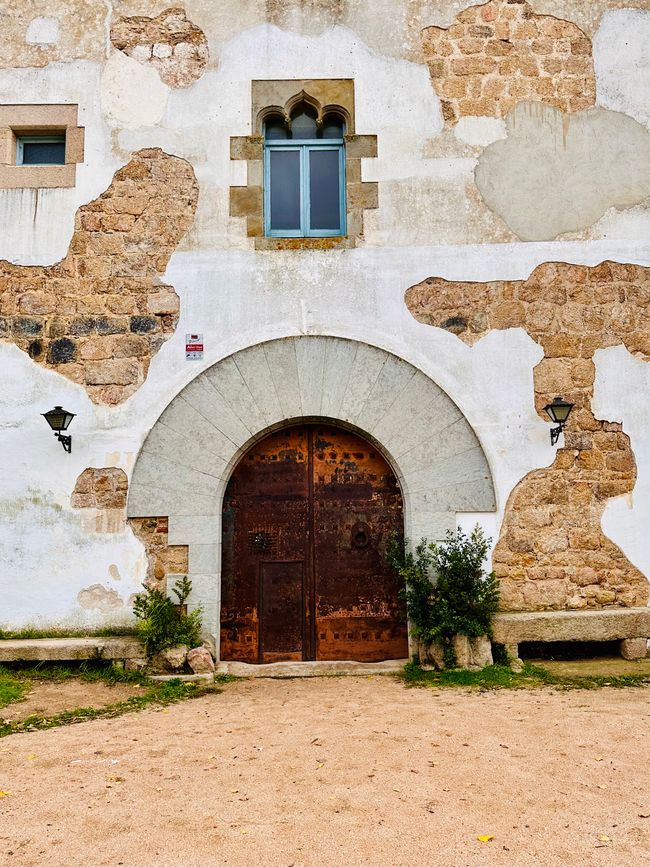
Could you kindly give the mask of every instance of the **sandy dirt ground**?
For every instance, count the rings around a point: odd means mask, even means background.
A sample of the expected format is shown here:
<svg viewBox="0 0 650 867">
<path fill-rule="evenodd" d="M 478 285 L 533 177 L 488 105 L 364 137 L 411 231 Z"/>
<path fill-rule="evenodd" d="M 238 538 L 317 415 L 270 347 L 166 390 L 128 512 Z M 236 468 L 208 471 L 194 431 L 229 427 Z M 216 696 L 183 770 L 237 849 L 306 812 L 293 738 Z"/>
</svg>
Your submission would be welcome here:
<svg viewBox="0 0 650 867">
<path fill-rule="evenodd" d="M 390 676 L 281 681 L 251 680 L 226 685 L 224 692 L 163 709 L 0 739 L 0 802 L 0 863 L 10 865 L 124 865 L 128 867 L 147 865 L 248 865 L 411 865 L 433 867 L 472 865 L 638 865 L 650 863 L 650 688 L 564 692 L 547 690 L 478 692 L 407 689 Z"/>
<path fill-rule="evenodd" d="M 99 708 L 123 701 L 134 695 L 141 694 L 144 690 L 137 685 L 119 683 L 111 684 L 70 679 L 63 681 L 34 681 L 30 690 L 21 701 L 0 708 L 0 718 L 12 722 L 21 721 L 34 714 L 51 716 L 63 712 L 85 707 Z"/>
</svg>

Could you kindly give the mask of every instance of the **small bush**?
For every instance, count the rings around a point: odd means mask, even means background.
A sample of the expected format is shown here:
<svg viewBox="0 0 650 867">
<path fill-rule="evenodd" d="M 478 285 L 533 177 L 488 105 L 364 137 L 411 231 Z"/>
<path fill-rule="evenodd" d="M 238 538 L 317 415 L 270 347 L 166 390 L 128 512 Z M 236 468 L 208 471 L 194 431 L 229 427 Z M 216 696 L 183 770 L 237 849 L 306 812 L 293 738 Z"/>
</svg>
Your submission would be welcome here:
<svg viewBox="0 0 650 867">
<path fill-rule="evenodd" d="M 478 524 L 468 538 L 459 527 L 456 532 L 448 532 L 444 543 L 429 543 L 423 538 L 412 553 L 404 544 L 393 538 L 388 550 L 388 560 L 404 582 L 402 593 L 412 625 L 412 633 L 426 645 L 439 640 L 445 645 L 445 663 L 452 664 L 450 643 L 454 635 L 463 634 L 472 637 L 483 635 L 491 636 L 491 620 L 497 609 L 499 595 L 497 578 L 493 572 L 485 573 L 484 564 L 491 540 L 486 538 Z"/>
<path fill-rule="evenodd" d="M 138 632 L 145 646 L 148 658 L 169 647 L 183 644 L 193 647 L 200 643 L 201 623 L 201 608 L 188 613 L 184 612 L 183 607 L 191 591 L 191 581 L 185 576 L 176 582 L 173 591 L 178 600 L 177 605 L 160 590 L 144 585 L 144 592 L 137 594 L 134 601 L 133 610 L 138 622 Z"/>
</svg>

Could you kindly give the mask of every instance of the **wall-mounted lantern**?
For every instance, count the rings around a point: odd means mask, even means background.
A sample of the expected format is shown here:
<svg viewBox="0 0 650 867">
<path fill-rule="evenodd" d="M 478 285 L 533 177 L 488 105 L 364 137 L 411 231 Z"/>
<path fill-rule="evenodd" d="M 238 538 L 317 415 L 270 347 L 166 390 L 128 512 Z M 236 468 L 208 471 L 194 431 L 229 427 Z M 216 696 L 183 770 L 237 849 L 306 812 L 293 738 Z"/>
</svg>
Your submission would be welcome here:
<svg viewBox="0 0 650 867">
<path fill-rule="evenodd" d="M 55 406 L 54 409 L 42 414 L 46 420 L 67 453 L 71 453 L 71 436 L 62 434 L 61 432 L 67 430 L 68 426 L 76 415 L 65 410 L 60 406 Z"/>
<path fill-rule="evenodd" d="M 565 426 L 574 404 L 562 399 L 562 397 L 556 396 L 552 403 L 547 404 L 544 409 L 551 419 L 557 426 L 550 430 L 551 440 L 552 445 L 556 444 Z"/>
</svg>

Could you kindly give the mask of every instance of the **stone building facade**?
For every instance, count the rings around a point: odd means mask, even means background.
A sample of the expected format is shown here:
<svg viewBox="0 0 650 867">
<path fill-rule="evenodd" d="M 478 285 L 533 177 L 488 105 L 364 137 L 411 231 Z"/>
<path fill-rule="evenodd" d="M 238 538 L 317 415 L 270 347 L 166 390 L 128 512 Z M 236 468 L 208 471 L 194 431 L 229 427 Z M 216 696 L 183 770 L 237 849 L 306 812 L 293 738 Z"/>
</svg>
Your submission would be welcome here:
<svg viewBox="0 0 650 867">
<path fill-rule="evenodd" d="M 165 2 L 154 0 L 48 0 L 7 15 L 0 59 L 0 539 L 3 565 L 0 628 L 94 627 L 130 622 L 132 598 L 144 580 L 164 588 L 188 574 L 208 633 L 236 635 L 237 623 L 224 621 L 226 584 L 249 579 L 258 592 L 259 658 L 312 658 L 338 640 L 343 654 L 367 641 L 366 659 L 398 639 L 379 577 L 371 593 L 363 569 L 379 574 L 388 528 L 370 503 L 399 489 L 398 525 L 412 542 L 480 523 L 493 539 L 492 561 L 501 585 L 501 608 L 564 638 L 646 638 L 650 567 L 650 391 L 650 113 L 649 0 L 441 0 L 244 0 Z M 267 517 L 245 531 L 256 574 L 240 579 L 232 560 L 243 493 L 230 482 L 246 461 L 268 475 Z M 287 478 L 268 469 L 277 459 L 305 471 L 305 538 L 289 538 Z M 292 593 L 300 595 L 298 650 L 274 649 L 273 620 Z M 63 452 L 40 416 L 56 405 L 73 412 L 71 454 Z M 552 446 L 545 406 L 558 394 L 574 405 L 564 435 Z M 342 571 L 328 591 L 317 571 L 333 551 Z M 304 444 L 289 455 L 282 436 L 304 429 Z M 357 457 L 340 444 L 359 436 Z"/>
</svg>

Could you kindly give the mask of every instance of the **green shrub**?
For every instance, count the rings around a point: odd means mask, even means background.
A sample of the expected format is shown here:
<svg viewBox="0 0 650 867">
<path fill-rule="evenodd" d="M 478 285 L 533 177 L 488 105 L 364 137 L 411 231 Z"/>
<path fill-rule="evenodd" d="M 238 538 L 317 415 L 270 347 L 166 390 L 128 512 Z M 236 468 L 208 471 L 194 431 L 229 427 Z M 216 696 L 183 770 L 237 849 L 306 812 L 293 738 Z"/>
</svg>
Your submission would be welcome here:
<svg viewBox="0 0 650 867">
<path fill-rule="evenodd" d="M 472 637 L 483 635 L 491 636 L 491 620 L 497 609 L 499 596 L 497 577 L 493 572 L 485 573 L 484 564 L 491 542 L 477 524 L 469 537 L 460 530 L 448 532 L 444 543 L 429 543 L 423 538 L 412 553 L 405 545 L 394 538 L 388 548 L 388 559 L 403 581 L 402 597 L 405 601 L 412 626 L 412 633 L 426 645 L 439 640 L 448 648 L 454 635 L 463 634 Z"/>
<path fill-rule="evenodd" d="M 191 581 L 185 576 L 176 582 L 173 591 L 178 600 L 177 605 L 160 590 L 144 585 L 144 592 L 137 594 L 134 600 L 133 610 L 138 621 L 138 632 L 145 646 L 148 658 L 166 648 L 183 644 L 193 647 L 200 643 L 201 623 L 202 610 L 198 608 L 188 613 L 184 612 L 184 605 L 191 591 Z"/>
</svg>

